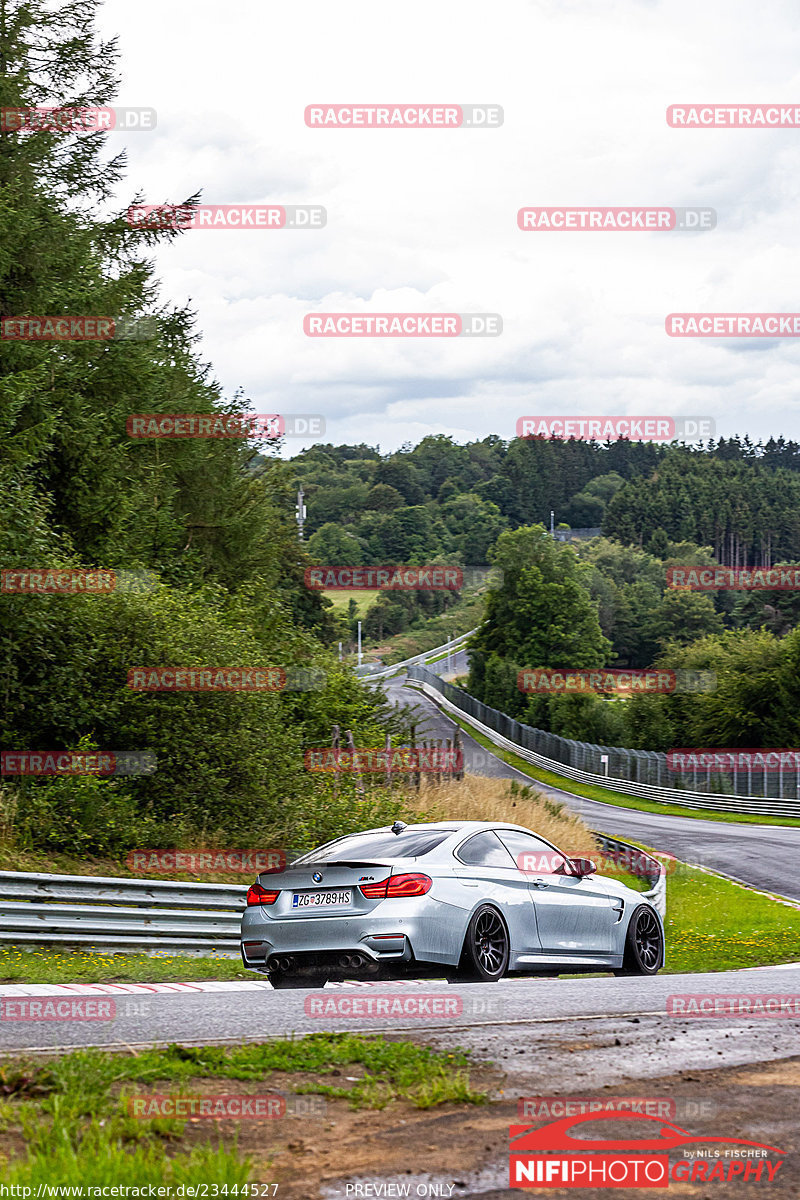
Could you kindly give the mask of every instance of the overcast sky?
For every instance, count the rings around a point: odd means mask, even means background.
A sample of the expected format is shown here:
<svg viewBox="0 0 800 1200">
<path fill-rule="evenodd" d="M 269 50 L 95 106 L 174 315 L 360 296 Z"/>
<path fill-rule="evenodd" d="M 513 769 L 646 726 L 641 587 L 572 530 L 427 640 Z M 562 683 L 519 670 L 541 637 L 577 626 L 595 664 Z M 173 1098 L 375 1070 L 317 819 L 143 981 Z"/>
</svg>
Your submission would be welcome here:
<svg viewBox="0 0 800 1200">
<path fill-rule="evenodd" d="M 521 414 L 702 415 L 716 419 L 718 433 L 800 437 L 799 340 L 670 339 L 663 324 L 669 312 L 798 312 L 799 130 L 673 129 L 666 124 L 666 106 L 681 102 L 800 102 L 800 26 L 795 3 L 774 0 L 755 5 L 718 1 L 506 0 L 498 6 L 467 0 L 269 4 L 264 1 L 107 0 L 99 18 L 102 33 L 119 34 L 123 80 L 117 103 L 157 108 L 156 132 L 110 136 L 111 148 L 128 145 L 129 169 L 120 204 L 141 190 L 147 203 L 177 202 L 201 188 L 204 203 L 322 204 L 329 217 L 323 230 L 191 230 L 155 258 L 165 300 L 193 303 L 203 337 L 199 348 L 228 396 L 241 387 L 257 412 L 320 413 L 327 419 L 326 441 L 378 444 L 383 452 L 435 432 L 463 441 L 493 433 L 510 438 Z M 515 219 L 520 206 L 711 205 L 719 222 L 713 233 L 520 232 Z M 307 312 L 500 312 L 505 332 L 492 339 L 310 339 L 302 330 Z M 304 107 L 317 103 L 491 103 L 503 106 L 504 124 L 494 129 L 311 129 L 304 124 Z"/>
</svg>

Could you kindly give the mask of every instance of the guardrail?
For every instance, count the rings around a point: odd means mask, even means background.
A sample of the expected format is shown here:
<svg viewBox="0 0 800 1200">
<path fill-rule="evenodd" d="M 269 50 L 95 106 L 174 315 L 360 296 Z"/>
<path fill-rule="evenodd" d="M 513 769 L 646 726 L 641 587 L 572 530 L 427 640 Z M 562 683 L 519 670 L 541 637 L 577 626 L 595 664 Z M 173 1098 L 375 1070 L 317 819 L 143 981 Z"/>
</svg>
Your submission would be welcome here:
<svg viewBox="0 0 800 1200">
<path fill-rule="evenodd" d="M 428 660 L 451 650 L 460 648 L 462 643 L 477 630 L 473 629 L 439 646 L 433 648 L 420 654 L 391 665 L 377 672 L 371 673 L 363 678 L 367 680 L 380 679 L 389 677 L 405 667 L 413 665 L 425 665 Z"/>
<path fill-rule="evenodd" d="M 0 871 L 0 943 L 62 949 L 77 948 L 108 952 L 137 952 L 239 958 L 241 914 L 245 907 L 247 890 L 244 886 L 105 877 L 46 875 Z M 664 916 L 666 891 L 659 864 L 637 848 L 596 834 L 600 847 L 610 854 L 633 852 L 631 872 L 647 878 L 650 865 L 655 863 L 655 888 L 644 895 L 663 897 L 659 910 Z"/>
<path fill-rule="evenodd" d="M 102 951 L 119 951 L 239 957 L 239 934 L 241 913 L 245 907 L 247 888 L 235 885 L 190 883 L 137 879 L 28 874 L 2 871 L 0 875 L 0 942 L 18 945 L 89 947 Z"/>
<path fill-rule="evenodd" d="M 593 835 L 602 851 L 614 859 L 618 865 L 623 865 L 630 874 L 647 880 L 651 885 L 650 889 L 642 894 L 652 902 L 663 919 L 666 915 L 666 901 L 667 897 L 665 868 L 658 860 L 639 848 L 603 834 L 593 831 Z"/>
<path fill-rule="evenodd" d="M 435 703 L 452 714 L 457 714 L 495 744 L 512 752 L 531 764 L 578 782 L 621 793 L 688 808 L 773 816 L 800 817 L 800 799 L 792 799 L 697 791 L 643 783 L 610 774 L 604 775 L 574 767 L 564 761 L 543 755 L 502 734 L 492 725 L 479 719 L 471 709 L 529 738 L 545 740 L 551 744 L 590 750 L 595 753 L 605 750 L 610 758 L 615 748 L 596 746 L 575 742 L 525 725 L 483 704 L 474 697 L 445 682 L 424 667 L 415 666 L 409 669 L 407 676 L 421 685 L 421 690 Z M 654 753 L 633 752 L 645 758 L 664 758 Z"/>
</svg>

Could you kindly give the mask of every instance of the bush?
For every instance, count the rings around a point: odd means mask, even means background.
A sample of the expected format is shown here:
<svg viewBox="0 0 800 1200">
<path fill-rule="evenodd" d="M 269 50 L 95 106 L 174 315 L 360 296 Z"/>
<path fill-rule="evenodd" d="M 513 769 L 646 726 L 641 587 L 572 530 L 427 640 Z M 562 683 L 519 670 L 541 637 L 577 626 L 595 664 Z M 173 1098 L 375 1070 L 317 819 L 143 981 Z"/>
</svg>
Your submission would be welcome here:
<svg viewBox="0 0 800 1200">
<path fill-rule="evenodd" d="M 6 749 L 51 750 L 77 746 L 86 735 L 102 750 L 153 752 L 157 761 L 156 773 L 140 777 L 27 780 L 16 788 L 16 833 L 26 844 L 92 852 L 142 845 L 145 834 L 163 846 L 200 836 L 233 837 L 243 846 L 256 844 L 277 829 L 290 828 L 312 799 L 317 783 L 304 767 L 304 749 L 330 743 L 331 724 L 352 729 L 357 745 L 382 744 L 385 733 L 381 723 L 387 708 L 379 692 L 361 683 L 329 655 L 309 633 L 292 625 L 275 597 L 253 585 L 233 598 L 221 587 L 179 592 L 162 585 L 148 593 L 23 598 L 25 604 L 36 607 L 37 622 L 22 627 L 30 633 L 4 645 L 16 682 L 3 718 L 2 743 Z M 127 686 L 128 670 L 138 667 L 289 667 L 294 664 L 321 669 L 325 687 L 311 692 L 167 693 L 133 691 Z M 27 661 L 42 662 L 42 638 L 47 642 L 47 670 L 27 671 Z"/>
</svg>

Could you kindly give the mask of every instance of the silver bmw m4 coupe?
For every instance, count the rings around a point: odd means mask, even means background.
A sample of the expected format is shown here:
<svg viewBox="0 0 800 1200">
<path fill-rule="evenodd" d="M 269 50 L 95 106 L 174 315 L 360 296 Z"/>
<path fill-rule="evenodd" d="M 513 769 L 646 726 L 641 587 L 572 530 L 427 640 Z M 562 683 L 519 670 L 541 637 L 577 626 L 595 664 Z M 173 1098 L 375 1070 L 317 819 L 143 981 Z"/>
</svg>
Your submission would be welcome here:
<svg viewBox="0 0 800 1200">
<path fill-rule="evenodd" d="M 452 980 L 497 981 L 507 973 L 556 975 L 564 972 L 610 970 L 617 974 L 654 975 L 664 964 L 664 930 L 660 915 L 647 897 L 613 879 L 598 876 L 591 860 L 568 858 L 552 844 L 524 827 L 501 823 L 459 821 L 406 825 L 398 821 L 392 826 L 340 837 L 295 860 L 280 872 L 263 873 L 250 888 L 240 930 L 244 966 L 267 974 L 274 987 L 319 987 L 329 979 L 438 975 Z"/>
</svg>

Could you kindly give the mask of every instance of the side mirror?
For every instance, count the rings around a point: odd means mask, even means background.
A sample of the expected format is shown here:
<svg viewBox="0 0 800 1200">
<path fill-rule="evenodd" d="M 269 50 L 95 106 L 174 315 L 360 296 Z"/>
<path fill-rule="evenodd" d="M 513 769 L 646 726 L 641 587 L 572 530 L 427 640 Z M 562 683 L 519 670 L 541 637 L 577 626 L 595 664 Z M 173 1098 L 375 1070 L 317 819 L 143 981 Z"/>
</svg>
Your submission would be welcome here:
<svg viewBox="0 0 800 1200">
<path fill-rule="evenodd" d="M 571 858 L 570 864 L 577 875 L 583 877 L 593 874 L 597 871 L 596 863 L 592 860 L 585 858 Z"/>
</svg>

